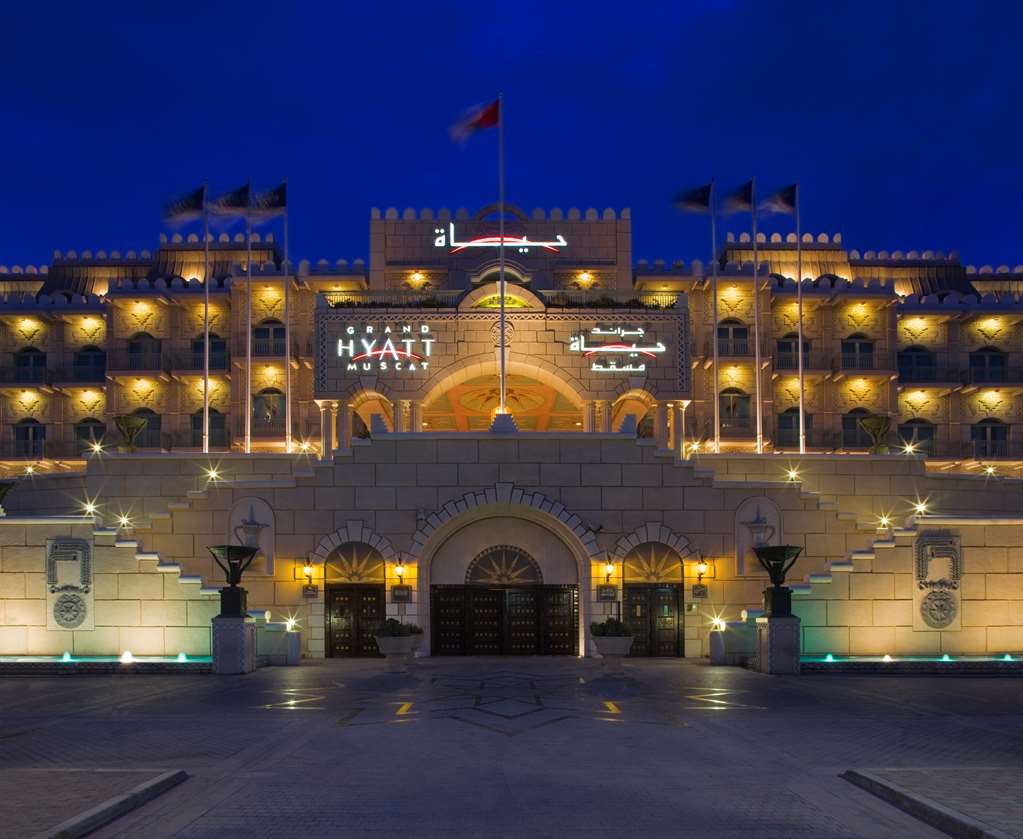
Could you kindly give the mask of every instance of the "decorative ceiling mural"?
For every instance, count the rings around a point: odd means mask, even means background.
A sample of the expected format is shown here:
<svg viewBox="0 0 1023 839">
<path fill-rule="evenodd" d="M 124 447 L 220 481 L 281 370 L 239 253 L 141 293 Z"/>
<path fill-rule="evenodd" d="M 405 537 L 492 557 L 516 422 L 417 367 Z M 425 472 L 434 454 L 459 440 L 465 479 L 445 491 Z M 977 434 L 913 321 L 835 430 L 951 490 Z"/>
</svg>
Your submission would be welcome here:
<svg viewBox="0 0 1023 839">
<path fill-rule="evenodd" d="M 440 431 L 484 431 L 488 429 L 499 400 L 498 380 L 496 374 L 472 378 L 454 386 L 441 396 L 423 407 L 424 429 Z M 574 407 L 567 397 L 549 385 L 524 375 L 508 375 L 507 396 L 509 408 L 513 412 L 518 429 L 526 431 L 568 431 L 581 430 L 582 422 L 581 411 Z"/>
</svg>

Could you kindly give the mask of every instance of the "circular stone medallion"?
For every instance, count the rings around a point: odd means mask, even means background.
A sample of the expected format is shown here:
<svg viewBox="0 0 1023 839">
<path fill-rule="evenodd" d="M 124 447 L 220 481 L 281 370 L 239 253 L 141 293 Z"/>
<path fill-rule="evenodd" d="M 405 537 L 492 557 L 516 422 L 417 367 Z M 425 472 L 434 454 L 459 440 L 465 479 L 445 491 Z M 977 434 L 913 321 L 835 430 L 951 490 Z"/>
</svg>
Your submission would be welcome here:
<svg viewBox="0 0 1023 839">
<path fill-rule="evenodd" d="M 928 626 L 937 629 L 942 629 L 953 623 L 957 614 L 957 604 L 955 598 L 947 591 L 935 591 L 928 594 L 921 603 L 921 615 Z"/>
<path fill-rule="evenodd" d="M 62 594 L 56 601 L 53 608 L 54 620 L 60 626 L 67 629 L 73 629 L 79 627 L 85 620 L 87 608 L 85 600 L 77 594 Z"/>
</svg>

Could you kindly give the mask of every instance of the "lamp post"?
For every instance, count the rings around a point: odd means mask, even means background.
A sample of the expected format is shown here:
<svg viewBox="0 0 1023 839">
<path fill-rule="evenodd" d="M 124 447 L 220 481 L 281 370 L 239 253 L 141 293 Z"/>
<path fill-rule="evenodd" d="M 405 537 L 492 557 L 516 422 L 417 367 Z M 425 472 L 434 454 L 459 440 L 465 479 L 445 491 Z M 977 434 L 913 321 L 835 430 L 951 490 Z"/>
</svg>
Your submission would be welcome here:
<svg viewBox="0 0 1023 839">
<path fill-rule="evenodd" d="M 261 548 L 241 545 L 216 545 L 207 547 L 217 563 L 225 574 L 227 585 L 220 590 L 221 608 L 220 617 L 245 617 L 247 610 L 247 591 L 239 586 L 243 574 Z"/>
<path fill-rule="evenodd" d="M 802 546 L 786 545 L 776 546 L 760 545 L 753 548 L 755 554 L 761 564 L 768 573 L 772 586 L 764 589 L 763 596 L 763 604 L 766 615 L 770 617 L 792 617 L 791 601 L 792 590 L 784 585 L 786 575 L 796 561 L 802 550 Z"/>
</svg>

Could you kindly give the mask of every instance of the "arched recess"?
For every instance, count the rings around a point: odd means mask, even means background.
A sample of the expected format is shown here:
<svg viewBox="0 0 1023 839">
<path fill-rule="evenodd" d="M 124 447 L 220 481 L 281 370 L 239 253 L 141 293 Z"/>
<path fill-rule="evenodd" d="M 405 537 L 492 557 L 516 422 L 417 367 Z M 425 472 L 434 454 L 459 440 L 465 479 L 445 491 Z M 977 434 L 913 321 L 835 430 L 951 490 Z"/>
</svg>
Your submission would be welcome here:
<svg viewBox="0 0 1023 839">
<path fill-rule="evenodd" d="M 559 368 L 540 358 L 517 353 L 513 349 L 509 356 L 507 370 L 508 374 L 529 376 L 561 392 L 577 407 L 581 408 L 586 389 L 579 380 Z M 484 353 L 463 358 L 433 375 L 427 383 L 427 389 L 422 400 L 424 405 L 434 401 L 452 387 L 468 379 L 489 374 L 497 375 L 497 362 L 493 353 Z"/>
<path fill-rule="evenodd" d="M 431 649 L 431 633 L 430 592 L 433 559 L 448 540 L 462 529 L 476 522 L 494 518 L 518 518 L 546 529 L 564 546 L 574 559 L 580 597 L 579 649 L 586 652 L 592 594 L 590 590 L 592 563 L 602 563 L 606 554 L 598 547 L 595 534 L 581 518 L 542 493 L 525 491 L 509 483 L 498 483 L 493 487 L 477 492 L 469 492 L 445 505 L 422 520 L 413 538 L 411 557 L 417 565 L 417 593 L 419 621 L 425 632 L 423 649 Z"/>
<path fill-rule="evenodd" d="M 644 421 L 655 406 L 657 401 L 648 391 L 637 388 L 633 388 L 626 391 L 619 396 L 611 406 L 612 416 L 611 431 L 619 431 L 629 417 L 634 417 L 638 436 L 650 436 L 644 433 L 652 423 L 644 423 Z"/>
<path fill-rule="evenodd" d="M 309 555 L 309 560 L 314 563 L 324 564 L 337 548 L 348 543 L 364 543 L 378 551 L 386 562 L 394 562 L 400 559 L 405 561 L 405 555 L 395 551 L 389 540 L 385 537 L 375 533 L 360 521 L 348 521 L 345 526 L 324 537 Z"/>
<path fill-rule="evenodd" d="M 351 406 L 353 410 L 353 428 L 352 432 L 354 437 L 367 437 L 372 426 L 372 415 L 380 415 L 383 419 L 384 423 L 388 430 L 393 430 L 393 401 L 387 388 L 374 386 L 368 387 L 361 384 L 350 387 L 343 402 Z"/>
<path fill-rule="evenodd" d="M 693 553 L 689 539 L 674 533 L 670 528 L 658 522 L 648 522 L 619 540 L 612 555 L 615 561 L 621 563 L 633 549 L 642 544 L 652 542 L 665 544 L 676 552 L 682 561 Z"/>
<path fill-rule="evenodd" d="M 478 309 L 481 301 L 491 297 L 499 297 L 499 283 L 493 282 L 487 282 L 474 289 L 461 300 L 458 306 L 459 311 L 473 310 Z M 517 285 L 510 289 L 506 289 L 506 297 L 519 299 L 525 305 L 516 307 L 516 310 L 543 310 L 547 307 L 537 295 L 527 288 Z M 491 269 L 484 267 L 481 274 L 489 273 Z M 528 277 L 524 277 L 519 281 L 523 282 L 528 281 Z"/>
</svg>

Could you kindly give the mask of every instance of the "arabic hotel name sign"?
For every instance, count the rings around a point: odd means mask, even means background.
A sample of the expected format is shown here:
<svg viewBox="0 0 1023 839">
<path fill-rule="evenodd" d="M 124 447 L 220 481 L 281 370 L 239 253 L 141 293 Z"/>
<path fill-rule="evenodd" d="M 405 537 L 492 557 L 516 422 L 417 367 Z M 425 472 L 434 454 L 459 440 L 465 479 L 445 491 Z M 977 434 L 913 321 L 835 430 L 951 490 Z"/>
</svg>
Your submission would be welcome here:
<svg viewBox="0 0 1023 839">
<path fill-rule="evenodd" d="M 350 325 L 344 327 L 344 335 L 337 341 L 337 352 L 339 359 L 346 363 L 346 372 L 380 371 L 413 372 L 419 370 L 428 370 L 434 344 L 436 340 L 428 324 L 362 324 Z"/>
<path fill-rule="evenodd" d="M 581 353 L 591 361 L 590 370 L 597 373 L 620 373 L 637 374 L 646 373 L 648 365 L 667 349 L 663 342 L 648 339 L 644 328 L 633 325 L 615 325 L 611 326 L 599 326 L 572 336 L 569 342 L 569 351 Z"/>
</svg>

